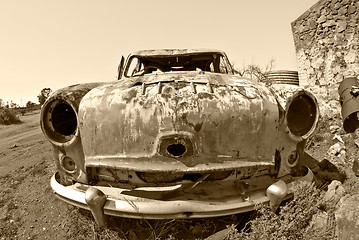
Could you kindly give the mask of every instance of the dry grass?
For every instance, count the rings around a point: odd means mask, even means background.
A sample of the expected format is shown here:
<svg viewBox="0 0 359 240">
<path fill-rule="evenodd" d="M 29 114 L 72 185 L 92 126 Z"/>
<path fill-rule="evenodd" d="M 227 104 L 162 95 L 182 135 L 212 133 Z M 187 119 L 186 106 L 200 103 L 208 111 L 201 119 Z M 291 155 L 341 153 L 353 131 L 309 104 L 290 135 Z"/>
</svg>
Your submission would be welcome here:
<svg viewBox="0 0 359 240">
<path fill-rule="evenodd" d="M 248 221 L 250 214 L 245 214 L 214 218 L 196 219 L 171 219 L 157 220 L 133 219 L 114 217 L 107 217 L 107 225 L 104 227 L 99 227 L 94 221 L 90 212 L 73 207 L 71 214 L 71 224 L 74 231 L 70 232 L 69 239 L 127 239 L 131 240 L 140 239 L 193 239 L 204 239 L 218 232 L 227 228 L 234 229 L 239 226 L 244 226 L 247 221 Z M 228 231 L 229 236 L 232 231 Z"/>
<path fill-rule="evenodd" d="M 311 220 L 314 215 L 323 211 L 330 213 L 334 212 L 334 206 L 323 206 L 323 191 L 308 183 L 297 183 L 294 190 L 295 194 L 293 199 L 284 203 L 275 214 L 265 205 L 259 205 L 254 212 L 223 217 L 199 219 L 191 219 L 153 220 L 139 219 L 141 220 L 112 217 L 108 217 L 107 227 L 100 227 L 95 224 L 90 211 L 80 210 L 74 207 L 71 216 L 73 229 L 82 229 L 71 234 L 69 238 L 84 239 L 127 239 L 131 240 L 142 239 L 204 239 L 221 231 L 220 238 L 230 240 L 235 239 L 258 240 L 279 239 L 333 239 L 334 231 L 326 229 L 311 229 Z M 349 185 L 353 188 L 353 183 Z"/>
<path fill-rule="evenodd" d="M 292 200 L 281 206 L 278 213 L 274 213 L 266 206 L 259 206 L 257 210 L 257 216 L 249 222 L 249 228 L 242 231 L 238 239 L 294 239 L 309 239 L 306 235 L 306 229 L 309 225 L 313 215 L 320 211 L 320 208 L 322 200 L 322 192 L 313 186 L 305 182 L 301 182 L 296 185 L 294 191 L 294 196 Z"/>
</svg>

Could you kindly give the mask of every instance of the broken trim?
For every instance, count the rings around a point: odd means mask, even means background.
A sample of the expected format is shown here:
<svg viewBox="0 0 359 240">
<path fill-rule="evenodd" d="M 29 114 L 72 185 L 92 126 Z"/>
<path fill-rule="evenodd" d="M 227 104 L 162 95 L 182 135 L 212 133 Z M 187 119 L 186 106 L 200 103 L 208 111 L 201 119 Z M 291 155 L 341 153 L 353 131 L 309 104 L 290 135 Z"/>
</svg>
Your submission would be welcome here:
<svg viewBox="0 0 359 240">
<path fill-rule="evenodd" d="M 167 201 L 148 199 L 121 194 L 125 189 L 106 187 L 94 187 L 104 192 L 107 196 L 107 200 L 103 207 L 105 215 L 109 215 L 121 217 L 155 219 L 178 218 L 191 218 L 214 217 L 230 215 L 254 210 L 255 204 L 270 202 L 266 196 L 264 191 L 248 194 L 249 201 L 245 201 L 242 196 L 238 192 L 238 198 L 234 199 L 225 199 L 215 202 L 192 200 L 185 201 L 181 200 Z M 86 189 L 94 188 L 93 186 L 78 183 L 66 187 L 57 182 L 55 175 L 51 179 L 50 185 L 60 199 L 68 203 L 84 209 L 90 210 L 90 208 L 87 204 L 85 198 Z M 108 196 L 109 191 L 114 191 L 115 189 L 118 193 L 117 200 Z"/>
<path fill-rule="evenodd" d="M 266 195 L 266 189 L 260 191 L 249 192 L 244 195 L 238 192 L 238 197 L 224 197 L 220 201 L 198 200 L 171 200 L 165 201 L 132 196 L 121 194 L 127 189 L 108 187 L 94 186 L 78 183 L 66 187 L 60 184 L 56 179 L 57 172 L 51 179 L 50 185 L 58 197 L 66 202 L 84 209 L 91 210 L 97 223 L 101 225 L 105 222 L 103 219 L 104 215 L 109 215 L 122 217 L 154 219 L 185 218 L 192 218 L 215 217 L 246 212 L 253 210 L 256 204 L 265 203 L 271 202 Z M 90 191 L 93 196 L 93 192 L 97 192 L 101 196 L 106 196 L 106 199 L 100 207 L 89 206 L 86 200 L 86 193 L 88 196 Z M 294 182 L 299 181 L 313 182 L 313 174 L 308 167 L 308 173 L 302 177 L 294 178 L 290 183 L 286 182 L 286 189 L 290 189 Z M 292 193 L 286 190 L 285 196 L 280 195 L 280 201 L 290 198 Z M 272 197 L 274 202 L 270 205 L 278 204 L 278 197 Z M 277 182 L 266 188 L 271 189 Z M 162 188 L 156 188 L 158 191 Z M 276 193 L 272 191 L 272 195 Z M 91 197 L 96 199 L 96 196 Z M 284 181 L 279 179 L 277 181 Z"/>
</svg>

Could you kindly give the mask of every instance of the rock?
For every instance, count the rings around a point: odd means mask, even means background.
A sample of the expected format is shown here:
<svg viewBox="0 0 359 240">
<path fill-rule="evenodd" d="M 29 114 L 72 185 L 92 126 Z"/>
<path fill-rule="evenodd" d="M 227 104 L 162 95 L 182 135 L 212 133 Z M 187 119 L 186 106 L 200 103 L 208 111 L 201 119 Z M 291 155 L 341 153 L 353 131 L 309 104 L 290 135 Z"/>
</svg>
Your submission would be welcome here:
<svg viewBox="0 0 359 240">
<path fill-rule="evenodd" d="M 347 22 L 345 21 L 339 21 L 339 23 L 337 25 L 337 32 L 339 32 L 339 33 L 344 31 L 347 27 Z"/>
<path fill-rule="evenodd" d="M 340 3 L 337 3 L 334 5 L 335 9 L 339 10 L 341 5 Z"/>
<path fill-rule="evenodd" d="M 327 213 L 323 211 L 319 211 L 321 212 L 316 213 L 313 217 L 310 223 L 309 229 L 314 232 L 322 232 L 326 230 L 327 226 L 328 219 L 329 217 Z"/>
<path fill-rule="evenodd" d="M 340 199 L 338 206 L 339 206 L 335 213 L 336 224 L 338 239 L 353 240 L 358 239 L 359 225 L 359 213 L 358 215 L 359 209 L 359 194 L 351 196 L 346 196 Z"/>
<path fill-rule="evenodd" d="M 353 165 L 352 169 L 355 175 L 355 176 L 359 177 L 359 159 L 356 158 L 355 160 L 354 158 Z"/>
<path fill-rule="evenodd" d="M 354 139 L 359 139 L 359 128 L 358 128 L 352 133 L 351 134 Z"/>
<path fill-rule="evenodd" d="M 352 137 L 350 133 L 348 133 L 341 135 L 341 136 L 344 142 L 348 143 L 352 141 Z"/>
<path fill-rule="evenodd" d="M 345 149 L 341 149 L 339 153 L 339 155 L 345 157 L 346 151 Z"/>
<path fill-rule="evenodd" d="M 330 132 L 333 134 L 337 133 L 340 129 L 341 128 L 337 125 L 333 125 L 329 127 Z"/>
<path fill-rule="evenodd" d="M 298 31 L 300 32 L 304 32 L 306 28 L 304 28 L 306 27 L 302 25 L 298 27 Z"/>
<path fill-rule="evenodd" d="M 332 139 L 332 140 L 340 142 L 340 143 L 344 144 L 344 142 L 341 136 L 336 134 L 335 134 L 333 138 Z"/>
<path fill-rule="evenodd" d="M 356 7 L 354 5 L 350 5 L 348 8 L 348 12 L 349 14 L 353 14 L 356 10 Z"/>
<path fill-rule="evenodd" d="M 0 220 L 5 220 L 7 216 L 8 209 L 8 205 L 3 206 L 0 210 Z"/>
<path fill-rule="evenodd" d="M 14 144 L 13 146 L 8 149 L 13 149 L 19 147 L 17 144 Z"/>
<path fill-rule="evenodd" d="M 358 54 L 358 53 L 353 51 L 351 52 L 350 52 L 344 56 L 344 60 L 349 64 L 350 64 L 354 63 Z"/>
<path fill-rule="evenodd" d="M 317 27 L 317 23 L 312 19 L 310 21 L 309 19 L 308 27 L 309 25 L 309 29 L 315 29 Z"/>
<path fill-rule="evenodd" d="M 338 143 L 340 142 L 336 143 L 330 147 L 327 153 L 330 155 L 338 156 L 341 152 L 343 150 L 345 150 L 345 147 L 343 143 Z"/>
<path fill-rule="evenodd" d="M 326 21 L 324 24 L 323 22 L 323 27 L 329 27 L 337 25 L 335 24 L 337 23 L 333 20 L 330 20 Z"/>
<path fill-rule="evenodd" d="M 345 190 L 341 182 L 337 180 L 334 180 L 329 184 L 327 192 L 324 195 L 323 200 L 328 203 L 336 204 L 344 195 L 345 194 Z"/>
<path fill-rule="evenodd" d="M 341 15 L 345 15 L 347 12 L 347 8 L 348 7 L 344 6 L 342 7 L 338 10 L 338 14 Z"/>
<path fill-rule="evenodd" d="M 310 11 L 305 11 L 307 12 L 303 13 L 302 17 L 303 19 L 307 18 L 310 14 Z"/>
<path fill-rule="evenodd" d="M 320 23 L 324 23 L 327 19 L 325 15 L 321 15 L 318 19 L 317 22 Z"/>
</svg>

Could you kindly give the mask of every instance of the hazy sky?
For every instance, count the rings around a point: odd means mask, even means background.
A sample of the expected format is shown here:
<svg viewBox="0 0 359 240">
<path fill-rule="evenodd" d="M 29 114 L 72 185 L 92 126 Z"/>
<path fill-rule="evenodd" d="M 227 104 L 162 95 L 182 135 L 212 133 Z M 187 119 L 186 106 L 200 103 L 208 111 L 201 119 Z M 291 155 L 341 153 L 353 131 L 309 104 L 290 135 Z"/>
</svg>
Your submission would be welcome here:
<svg viewBox="0 0 359 240">
<path fill-rule="evenodd" d="M 297 70 L 294 45 L 291 29 L 291 23 L 318 1 L 316 0 L 197 0 L 172 1 L 168 0 L 139 0 L 135 1 L 105 0 L 0 0 L 0 99 L 25 105 L 27 101 L 38 102 L 36 97 L 44 87 L 49 87 L 53 90 L 77 83 L 100 81 L 112 81 L 116 79 L 117 65 L 122 55 L 127 56 L 130 52 L 143 49 L 172 48 L 211 48 L 224 50 L 230 59 L 238 67 L 253 63 L 265 66 L 272 58 L 276 61 L 275 68 Z"/>
</svg>

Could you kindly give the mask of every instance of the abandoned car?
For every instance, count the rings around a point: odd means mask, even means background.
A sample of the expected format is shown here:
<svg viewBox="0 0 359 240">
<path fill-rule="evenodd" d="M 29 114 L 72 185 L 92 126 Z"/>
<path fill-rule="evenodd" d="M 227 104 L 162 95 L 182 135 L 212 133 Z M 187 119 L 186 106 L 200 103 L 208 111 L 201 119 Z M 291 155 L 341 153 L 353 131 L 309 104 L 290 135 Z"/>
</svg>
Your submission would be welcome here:
<svg viewBox="0 0 359 240">
<path fill-rule="evenodd" d="M 298 181 L 312 181 L 313 173 L 305 164 L 306 155 L 304 148 L 306 140 L 315 130 L 319 115 L 317 100 L 310 92 L 295 85 L 285 84 L 273 86 L 241 77 L 234 71 L 225 53 L 217 50 L 165 49 L 138 51 L 121 60 L 118 70 L 118 81 L 73 85 L 53 92 L 42 107 L 41 116 L 42 131 L 54 147 L 54 156 L 58 172 L 51 178 L 51 186 L 58 197 L 66 202 L 91 211 L 97 223 L 104 224 L 106 215 L 148 219 L 213 217 L 239 213 L 253 210 L 255 204 L 268 202 L 274 210 L 290 193 L 291 183 Z"/>
</svg>

